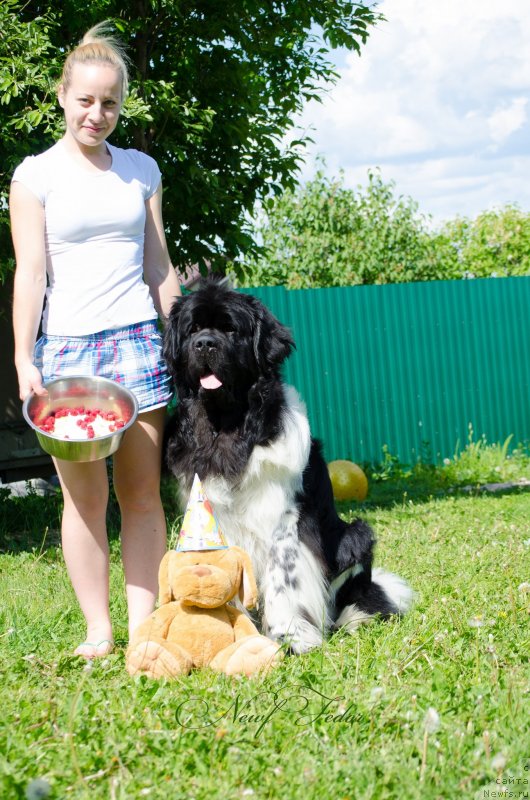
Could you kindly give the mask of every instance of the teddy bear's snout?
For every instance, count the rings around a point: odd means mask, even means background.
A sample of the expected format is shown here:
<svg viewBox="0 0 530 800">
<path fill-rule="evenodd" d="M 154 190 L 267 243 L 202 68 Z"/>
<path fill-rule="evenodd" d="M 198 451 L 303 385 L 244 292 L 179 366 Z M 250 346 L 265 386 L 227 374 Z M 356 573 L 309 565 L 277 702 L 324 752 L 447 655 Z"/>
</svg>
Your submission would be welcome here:
<svg viewBox="0 0 530 800">
<path fill-rule="evenodd" d="M 199 577 L 204 577 L 212 574 L 212 570 L 207 566 L 203 565 L 198 565 L 193 567 L 193 574 Z"/>
</svg>

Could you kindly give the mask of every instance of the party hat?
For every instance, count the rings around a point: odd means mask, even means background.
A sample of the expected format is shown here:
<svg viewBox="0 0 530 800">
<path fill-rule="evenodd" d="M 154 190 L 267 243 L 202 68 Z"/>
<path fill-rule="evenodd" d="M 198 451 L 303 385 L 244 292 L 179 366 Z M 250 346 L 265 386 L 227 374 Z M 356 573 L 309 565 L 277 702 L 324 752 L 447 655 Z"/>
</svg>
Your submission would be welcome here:
<svg viewBox="0 0 530 800">
<path fill-rule="evenodd" d="M 228 547 L 212 507 L 205 495 L 201 482 L 197 474 L 195 475 L 177 544 L 175 549 L 179 552 L 188 551 L 199 551 L 223 549 Z"/>
</svg>

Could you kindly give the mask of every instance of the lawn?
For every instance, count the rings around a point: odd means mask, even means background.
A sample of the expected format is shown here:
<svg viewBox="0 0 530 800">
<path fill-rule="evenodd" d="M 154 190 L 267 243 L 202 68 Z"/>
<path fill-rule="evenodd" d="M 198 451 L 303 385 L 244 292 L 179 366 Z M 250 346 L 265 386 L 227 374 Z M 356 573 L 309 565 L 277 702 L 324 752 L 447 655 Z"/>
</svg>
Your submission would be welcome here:
<svg viewBox="0 0 530 800">
<path fill-rule="evenodd" d="M 345 516 L 362 513 L 378 533 L 377 563 L 405 575 L 417 594 L 414 608 L 406 618 L 368 625 L 352 636 L 339 631 L 319 651 L 287 659 L 265 678 L 235 680 L 204 671 L 172 682 L 131 679 L 124 670 L 125 604 L 117 538 L 112 536 L 112 596 L 118 648 L 109 658 L 90 664 L 69 655 L 85 633 L 58 547 L 57 532 L 60 500 L 31 497 L 22 502 L 3 499 L 2 533 L 5 545 L 0 555 L 0 688 L 3 725 L 0 734 L 0 796 L 4 798 L 158 798 L 210 800 L 214 798 L 398 799 L 525 797 L 530 790 L 530 584 L 530 493 L 525 487 L 490 495 L 477 492 L 415 491 L 389 470 L 362 507 L 339 506 Z M 169 507 L 174 536 L 178 519 Z"/>
</svg>

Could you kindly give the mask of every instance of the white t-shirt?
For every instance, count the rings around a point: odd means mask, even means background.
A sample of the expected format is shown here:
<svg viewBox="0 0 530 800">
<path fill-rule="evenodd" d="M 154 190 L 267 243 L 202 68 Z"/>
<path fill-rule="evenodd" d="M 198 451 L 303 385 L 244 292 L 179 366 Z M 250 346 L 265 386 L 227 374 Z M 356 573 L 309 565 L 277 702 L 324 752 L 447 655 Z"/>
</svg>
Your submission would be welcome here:
<svg viewBox="0 0 530 800">
<path fill-rule="evenodd" d="M 63 142 L 59 141 L 44 153 L 26 158 L 15 170 L 12 180 L 21 182 L 37 196 L 45 210 L 46 267 L 48 276 L 42 331 L 51 335 L 73 336 L 91 334 L 105 329 L 121 327 L 156 318 L 157 313 L 143 277 L 143 259 L 145 218 L 145 200 L 154 194 L 160 183 L 161 176 L 156 162 L 144 153 L 131 149 L 125 150 L 106 143 L 113 160 L 108 171 L 93 173 L 84 169 L 68 152 Z"/>
</svg>

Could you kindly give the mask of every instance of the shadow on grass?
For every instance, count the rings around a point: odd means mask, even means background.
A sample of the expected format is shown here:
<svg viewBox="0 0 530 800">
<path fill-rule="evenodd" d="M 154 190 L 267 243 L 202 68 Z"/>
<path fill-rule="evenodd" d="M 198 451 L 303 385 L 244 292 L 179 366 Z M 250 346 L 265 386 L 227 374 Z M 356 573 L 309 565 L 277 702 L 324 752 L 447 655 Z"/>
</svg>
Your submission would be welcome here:
<svg viewBox="0 0 530 800">
<path fill-rule="evenodd" d="M 60 535 L 61 519 L 63 504 L 61 490 L 57 489 L 55 493 L 45 496 L 30 492 L 24 497 L 9 496 L 9 490 L 0 488 L 0 553 L 40 552 L 61 546 Z M 449 487 L 438 485 L 435 480 L 408 480 L 404 478 L 395 478 L 384 481 L 370 481 L 369 497 L 363 502 L 336 502 L 337 510 L 342 515 L 361 515 L 366 511 L 379 508 L 390 508 L 408 503 L 419 505 L 437 499 L 452 497 L 490 496 L 501 497 L 507 494 L 529 493 L 530 486 L 515 486 L 494 492 L 488 491 L 479 486 L 475 488 Z M 161 484 L 161 496 L 169 528 L 182 514 L 177 497 L 177 487 L 174 479 L 165 476 Z M 107 525 L 110 543 L 119 539 L 120 513 L 114 493 L 111 489 L 107 517 Z"/>
<path fill-rule="evenodd" d="M 511 494 L 525 494 L 530 492 L 530 485 L 519 485 L 515 483 L 511 486 L 495 490 L 488 490 L 485 485 L 448 487 L 434 485 L 430 482 L 407 481 L 406 479 L 400 479 L 378 482 L 370 482 L 370 487 L 367 499 L 361 503 L 357 502 L 337 502 L 336 506 L 340 514 L 353 514 L 362 515 L 363 511 L 381 508 L 387 509 L 409 503 L 420 505 L 438 499 L 472 497 L 501 497 Z"/>
</svg>

